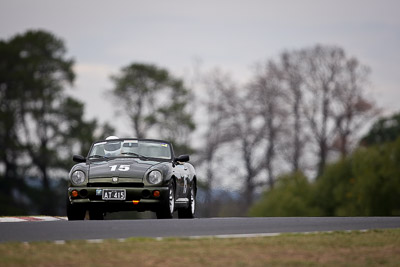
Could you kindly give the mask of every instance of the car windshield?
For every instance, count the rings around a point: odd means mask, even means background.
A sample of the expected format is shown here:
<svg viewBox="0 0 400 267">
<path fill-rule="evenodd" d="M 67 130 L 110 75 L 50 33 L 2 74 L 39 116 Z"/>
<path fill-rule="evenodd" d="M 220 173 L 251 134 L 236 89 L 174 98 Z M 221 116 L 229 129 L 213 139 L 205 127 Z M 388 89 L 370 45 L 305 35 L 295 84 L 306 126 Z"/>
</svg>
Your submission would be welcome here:
<svg viewBox="0 0 400 267">
<path fill-rule="evenodd" d="M 110 140 L 94 143 L 89 153 L 89 158 L 103 158 L 122 157 L 126 157 L 151 158 L 165 159 L 170 160 L 171 158 L 171 149 L 169 144 L 161 141 L 145 140 L 123 139 L 119 139 L 117 140 Z"/>
</svg>

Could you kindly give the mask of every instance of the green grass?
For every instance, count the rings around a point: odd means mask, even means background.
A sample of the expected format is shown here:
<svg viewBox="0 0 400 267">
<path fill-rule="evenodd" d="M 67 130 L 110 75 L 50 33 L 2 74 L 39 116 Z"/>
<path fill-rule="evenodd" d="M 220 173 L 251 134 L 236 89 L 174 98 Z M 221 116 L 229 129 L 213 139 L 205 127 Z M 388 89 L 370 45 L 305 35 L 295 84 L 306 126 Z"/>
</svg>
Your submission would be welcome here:
<svg viewBox="0 0 400 267">
<path fill-rule="evenodd" d="M 400 229 L 390 229 L 364 232 L 342 232 L 311 234 L 288 234 L 272 237 L 225 239 L 210 238 L 198 239 L 170 238 L 159 241 L 154 239 L 135 238 L 127 239 L 124 243 L 117 240 L 106 240 L 101 243 L 90 243 L 86 241 L 69 241 L 64 244 L 56 244 L 52 242 L 14 243 L 0 244 L 0 266 L 264 266 L 268 265 L 279 266 L 296 266 L 300 265 L 313 266 L 374 266 L 378 265 L 393 266 L 400 266 Z"/>
</svg>

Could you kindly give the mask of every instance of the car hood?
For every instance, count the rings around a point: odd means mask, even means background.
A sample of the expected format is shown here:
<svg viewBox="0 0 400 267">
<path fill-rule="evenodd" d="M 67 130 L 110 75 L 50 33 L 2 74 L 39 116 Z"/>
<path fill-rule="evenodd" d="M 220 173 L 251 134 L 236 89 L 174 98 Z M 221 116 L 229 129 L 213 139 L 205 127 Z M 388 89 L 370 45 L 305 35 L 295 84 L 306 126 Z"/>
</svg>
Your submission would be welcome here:
<svg viewBox="0 0 400 267">
<path fill-rule="evenodd" d="M 142 179 L 146 171 L 151 167 L 155 165 L 160 164 L 160 162 L 156 161 L 141 160 L 137 158 L 120 158 L 116 159 L 112 159 L 105 161 L 94 161 L 89 164 L 88 177 L 90 179 L 103 178 L 116 177 L 123 178 L 127 178 Z"/>
</svg>

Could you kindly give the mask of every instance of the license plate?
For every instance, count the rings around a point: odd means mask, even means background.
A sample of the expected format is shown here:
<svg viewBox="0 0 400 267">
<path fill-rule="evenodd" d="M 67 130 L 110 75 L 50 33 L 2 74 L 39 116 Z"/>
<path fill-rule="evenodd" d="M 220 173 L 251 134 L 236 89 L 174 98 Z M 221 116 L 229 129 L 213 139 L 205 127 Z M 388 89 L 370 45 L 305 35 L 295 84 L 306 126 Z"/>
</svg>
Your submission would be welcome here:
<svg viewBox="0 0 400 267">
<path fill-rule="evenodd" d="M 125 200 L 126 198 L 126 190 L 124 189 L 103 189 L 102 198 L 104 200 Z"/>
</svg>

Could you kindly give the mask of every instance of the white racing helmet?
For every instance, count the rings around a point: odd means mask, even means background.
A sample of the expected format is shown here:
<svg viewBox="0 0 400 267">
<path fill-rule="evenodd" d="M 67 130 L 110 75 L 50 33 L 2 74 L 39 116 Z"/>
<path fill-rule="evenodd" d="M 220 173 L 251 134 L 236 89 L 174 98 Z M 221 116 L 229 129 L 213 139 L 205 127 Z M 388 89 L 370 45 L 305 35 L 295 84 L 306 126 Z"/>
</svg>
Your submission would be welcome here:
<svg viewBox="0 0 400 267">
<path fill-rule="evenodd" d="M 121 142 L 119 141 L 109 141 L 110 140 L 114 140 L 119 139 L 118 137 L 114 136 L 110 136 L 105 139 L 109 142 L 107 142 L 104 146 L 105 155 L 108 156 L 115 156 L 120 154 L 121 148 Z"/>
</svg>

